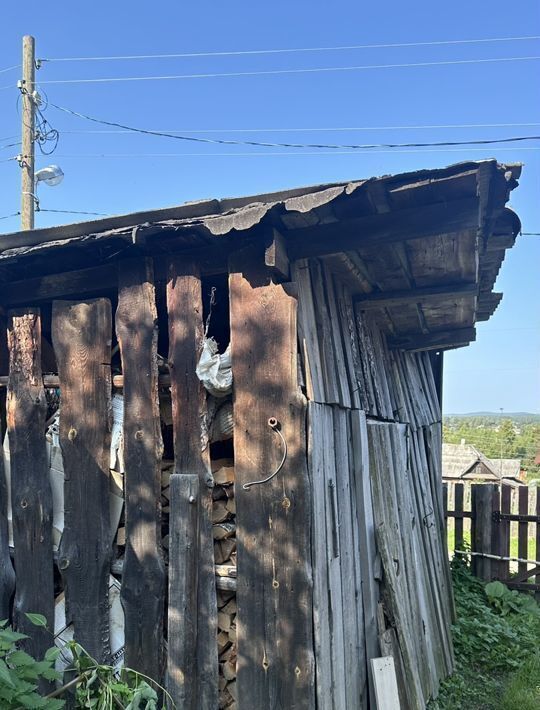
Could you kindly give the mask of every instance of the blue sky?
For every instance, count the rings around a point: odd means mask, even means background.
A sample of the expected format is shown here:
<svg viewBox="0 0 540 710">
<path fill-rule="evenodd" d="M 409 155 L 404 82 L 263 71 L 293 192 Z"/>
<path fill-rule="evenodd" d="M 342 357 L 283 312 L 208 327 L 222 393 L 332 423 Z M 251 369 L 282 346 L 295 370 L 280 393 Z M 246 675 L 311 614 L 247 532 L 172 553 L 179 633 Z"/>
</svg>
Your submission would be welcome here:
<svg viewBox="0 0 540 710">
<path fill-rule="evenodd" d="M 390 126 L 540 123 L 539 60 L 476 63 L 313 73 L 107 83 L 48 84 L 56 80 L 262 71 L 540 56 L 540 40 L 501 42 L 282 54 L 226 56 L 105 62 L 45 62 L 37 77 L 50 101 L 93 116 L 150 129 L 219 131 L 204 136 L 288 142 L 365 143 L 464 140 L 540 134 L 540 125 L 470 128 L 381 129 Z M 28 2 L 24 14 L 19 3 L 3 0 L 0 33 L 0 69 L 19 63 L 23 33 L 35 34 L 38 58 L 225 51 L 399 43 L 540 35 L 540 5 L 537 0 L 521 0 L 518 13 L 507 2 L 369 2 L 345 0 L 338 4 L 314 1 L 257 3 L 103 2 Z M 524 231 L 540 233 L 540 141 L 511 146 L 403 152 L 346 153 L 306 151 L 295 154 L 277 149 L 205 146 L 155 137 L 77 132 L 102 128 L 48 108 L 45 115 L 62 136 L 54 158 L 38 158 L 38 167 L 57 161 L 67 175 L 59 188 L 41 188 L 42 208 L 115 213 L 165 206 L 199 198 L 252 193 L 307 184 L 351 179 L 444 165 L 465 160 L 495 157 L 502 162 L 525 162 L 520 188 L 514 192 L 511 204 L 521 217 Z M 540 301 L 538 284 L 540 237 L 522 237 L 507 256 L 496 287 L 506 294 L 494 318 L 478 327 L 477 343 L 446 356 L 445 409 L 448 413 L 481 410 L 540 411 Z M 0 136 L 18 135 L 17 89 L 1 89 L 17 80 L 18 71 L 0 73 Z M 15 212 L 19 203 L 19 170 L 15 162 L 0 163 L 0 216 Z M 377 128 L 377 130 L 331 131 L 231 132 L 239 129 L 344 128 Z M 66 215 L 41 212 L 37 217 L 38 227 L 80 219 Z M 17 218 L 0 221 L 1 232 L 18 229 Z M 14 148 L 0 151 L 0 158 L 12 156 Z"/>
</svg>

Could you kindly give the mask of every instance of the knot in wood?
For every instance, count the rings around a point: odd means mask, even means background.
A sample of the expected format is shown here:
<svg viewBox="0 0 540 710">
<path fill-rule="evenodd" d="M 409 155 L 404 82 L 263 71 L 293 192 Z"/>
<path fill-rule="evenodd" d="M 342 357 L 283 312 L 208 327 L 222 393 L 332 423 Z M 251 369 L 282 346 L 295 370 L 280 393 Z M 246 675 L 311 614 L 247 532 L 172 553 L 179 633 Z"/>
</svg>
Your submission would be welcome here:
<svg viewBox="0 0 540 710">
<path fill-rule="evenodd" d="M 273 579 L 272 584 L 273 588 L 275 589 L 279 588 L 279 581 L 275 579 Z"/>
<path fill-rule="evenodd" d="M 288 509 L 291 507 L 291 502 L 289 498 L 288 497 L 284 497 L 282 501 L 282 507 L 287 510 Z"/>
<path fill-rule="evenodd" d="M 59 568 L 62 570 L 66 570 L 69 566 L 69 561 L 68 559 L 64 557 L 59 560 Z"/>
<path fill-rule="evenodd" d="M 135 434 L 135 439 L 138 441 L 142 441 L 143 439 L 143 432 L 142 430 L 138 430 Z"/>
<path fill-rule="evenodd" d="M 28 506 L 28 501 L 24 498 L 23 498 L 20 503 L 21 508 L 26 509 Z"/>
<path fill-rule="evenodd" d="M 294 672 L 298 679 L 299 678 L 301 674 L 301 669 L 297 666 L 294 671 Z"/>
<path fill-rule="evenodd" d="M 68 439 L 73 442 L 77 435 L 77 431 L 74 427 L 70 428 L 68 434 Z"/>
</svg>

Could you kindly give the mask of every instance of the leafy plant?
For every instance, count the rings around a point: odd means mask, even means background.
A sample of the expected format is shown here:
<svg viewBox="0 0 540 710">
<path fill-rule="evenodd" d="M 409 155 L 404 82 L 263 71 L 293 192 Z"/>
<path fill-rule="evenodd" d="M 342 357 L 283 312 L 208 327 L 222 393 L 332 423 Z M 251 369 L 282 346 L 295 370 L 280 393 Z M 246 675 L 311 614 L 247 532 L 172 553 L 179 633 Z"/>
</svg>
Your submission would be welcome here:
<svg viewBox="0 0 540 710">
<path fill-rule="evenodd" d="M 52 697 L 44 698 L 38 692 L 39 680 L 54 681 L 60 679 L 60 675 L 55 669 L 55 662 L 60 652 L 59 649 L 49 649 L 42 661 L 38 661 L 16 646 L 21 640 L 28 639 L 27 635 L 13 631 L 6 620 L 0 622 L 0 707 L 4 710 L 22 710 L 26 708 L 49 710 L 59 710 L 64 707 L 64 701 Z M 27 614 L 28 619 L 37 626 L 46 626 L 46 619 L 40 615 Z"/>
<path fill-rule="evenodd" d="M 504 587 L 486 585 L 472 575 L 464 561 L 454 559 L 452 566 L 452 574 L 457 617 L 453 630 L 456 663 L 454 674 L 441 684 L 439 697 L 430 703 L 430 710 L 454 710 L 461 707 L 470 710 L 502 710 L 501 700 L 506 686 L 536 652 L 540 635 L 540 617 L 537 612 L 538 606 L 530 596 L 517 593 L 506 596 Z M 527 704 L 519 710 L 529 710 Z"/>
</svg>

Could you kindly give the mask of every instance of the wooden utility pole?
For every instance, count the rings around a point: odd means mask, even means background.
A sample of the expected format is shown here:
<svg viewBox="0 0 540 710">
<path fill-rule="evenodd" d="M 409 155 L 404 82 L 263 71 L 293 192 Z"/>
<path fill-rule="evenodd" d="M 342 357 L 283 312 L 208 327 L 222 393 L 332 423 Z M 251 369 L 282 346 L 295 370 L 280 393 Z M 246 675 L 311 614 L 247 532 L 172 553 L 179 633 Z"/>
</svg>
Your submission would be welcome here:
<svg viewBox="0 0 540 710">
<path fill-rule="evenodd" d="M 34 228 L 34 213 L 35 205 L 34 191 L 35 187 L 34 183 L 35 115 L 35 102 L 33 94 L 35 85 L 35 38 L 26 34 L 23 38 L 23 57 L 22 66 L 23 70 L 22 87 L 22 158 L 21 162 L 22 174 L 21 219 L 21 229 L 29 230 Z"/>
</svg>

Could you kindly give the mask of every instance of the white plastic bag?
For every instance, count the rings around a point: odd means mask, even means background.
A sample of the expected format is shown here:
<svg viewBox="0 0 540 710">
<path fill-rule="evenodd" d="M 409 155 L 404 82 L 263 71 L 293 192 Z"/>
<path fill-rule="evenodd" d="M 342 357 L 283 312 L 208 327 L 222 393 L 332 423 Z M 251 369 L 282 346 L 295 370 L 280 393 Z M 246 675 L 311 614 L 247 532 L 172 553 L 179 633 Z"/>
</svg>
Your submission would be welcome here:
<svg viewBox="0 0 540 710">
<path fill-rule="evenodd" d="M 204 338 L 202 351 L 196 369 L 197 376 L 207 391 L 215 397 L 224 397 L 231 393 L 233 383 L 230 350 L 230 344 L 223 355 L 219 353 L 217 344 L 214 338 Z"/>
</svg>

